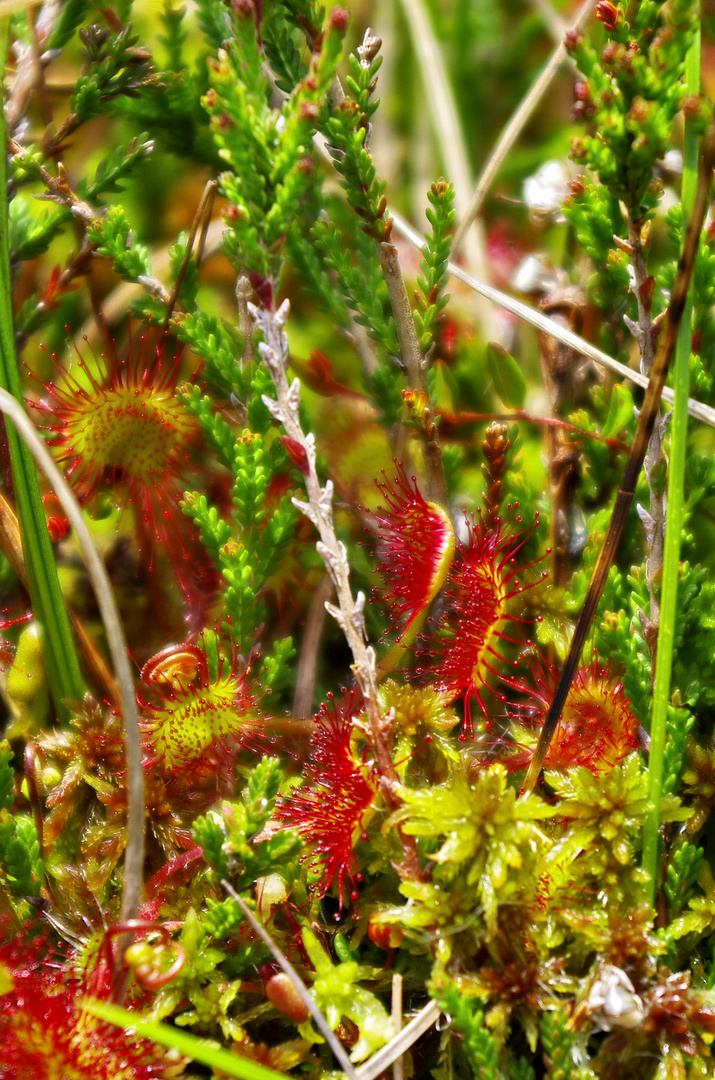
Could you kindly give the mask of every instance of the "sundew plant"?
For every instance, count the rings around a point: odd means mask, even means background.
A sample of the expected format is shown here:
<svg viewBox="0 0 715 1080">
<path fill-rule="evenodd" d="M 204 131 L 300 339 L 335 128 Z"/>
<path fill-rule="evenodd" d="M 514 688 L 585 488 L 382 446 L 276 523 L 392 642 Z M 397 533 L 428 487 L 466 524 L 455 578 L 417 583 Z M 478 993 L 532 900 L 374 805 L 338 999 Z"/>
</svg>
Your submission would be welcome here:
<svg viewBox="0 0 715 1080">
<path fill-rule="evenodd" d="M 350 9 L 304 0 L 43 0 L 1 0 L 0 38 L 5 94 L 0 220 L 0 1080 L 159 1080 L 165 1078 L 471 1080 L 682 1080 L 715 1076 L 715 581 L 715 227 L 710 216 L 715 145 L 715 25 L 711 5 L 690 0 L 445 0 L 366 0 Z"/>
</svg>

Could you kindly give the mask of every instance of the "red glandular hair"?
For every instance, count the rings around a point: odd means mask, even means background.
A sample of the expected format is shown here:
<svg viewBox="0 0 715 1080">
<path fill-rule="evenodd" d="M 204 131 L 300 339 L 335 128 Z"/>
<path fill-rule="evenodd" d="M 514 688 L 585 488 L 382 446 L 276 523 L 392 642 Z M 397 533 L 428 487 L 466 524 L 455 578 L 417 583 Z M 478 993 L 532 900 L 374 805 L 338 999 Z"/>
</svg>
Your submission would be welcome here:
<svg viewBox="0 0 715 1080">
<path fill-rule="evenodd" d="M 277 801 L 276 818 L 285 827 L 298 829 L 308 845 L 311 868 L 320 873 L 319 892 L 323 896 L 337 879 L 340 910 L 344 905 L 344 878 L 348 877 L 351 887 L 351 899 L 357 898 L 356 883 L 361 877 L 356 871 L 353 848 L 362 833 L 377 796 L 377 778 L 375 772 L 356 755 L 352 745 L 353 726 L 352 700 L 348 699 L 340 704 L 323 705 L 317 716 L 308 764 L 305 771 L 307 783 Z"/>
<path fill-rule="evenodd" d="M 511 625 L 526 622 L 513 610 L 513 600 L 531 586 L 524 586 L 518 576 L 528 566 L 517 566 L 517 558 L 531 534 L 514 534 L 504 530 L 502 523 L 493 531 L 486 530 L 482 521 L 472 518 L 468 523 L 469 534 L 467 543 L 459 547 L 446 587 L 446 607 L 434 639 L 426 653 L 430 664 L 417 670 L 421 674 L 429 671 L 434 689 L 448 694 L 450 702 L 465 697 L 465 736 L 473 736 L 471 703 L 474 698 L 484 716 L 489 717 L 482 695 L 493 677 L 510 683 L 503 671 L 508 662 L 503 651 L 504 644 L 517 640 L 508 633 Z"/>
</svg>

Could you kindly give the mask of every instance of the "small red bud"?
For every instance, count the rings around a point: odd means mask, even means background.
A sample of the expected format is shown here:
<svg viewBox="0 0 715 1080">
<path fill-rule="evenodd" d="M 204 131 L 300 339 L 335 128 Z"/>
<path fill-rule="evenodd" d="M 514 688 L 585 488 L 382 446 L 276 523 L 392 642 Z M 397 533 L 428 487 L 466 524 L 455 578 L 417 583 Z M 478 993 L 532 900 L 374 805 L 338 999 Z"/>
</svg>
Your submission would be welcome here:
<svg viewBox="0 0 715 1080">
<path fill-rule="evenodd" d="M 624 13 L 620 4 L 617 6 L 609 0 L 600 0 L 596 5 L 595 12 L 597 18 L 603 23 L 604 27 L 608 32 L 612 32 L 624 24 Z"/>
<path fill-rule="evenodd" d="M 57 543 L 61 539 L 67 534 L 69 527 L 69 520 L 56 517 L 50 517 L 47 522 L 48 532 L 53 543 Z"/>
<path fill-rule="evenodd" d="M 329 23 L 330 28 L 339 34 L 344 34 L 347 30 L 350 18 L 349 12 L 345 8 L 336 7 L 330 12 Z"/>
<path fill-rule="evenodd" d="M 386 951 L 399 947 L 403 940 L 404 935 L 402 929 L 399 925 L 392 925 L 376 922 L 371 915 L 368 926 L 368 935 L 370 939 L 377 947 Z"/>
<path fill-rule="evenodd" d="M 569 29 L 564 38 L 564 46 L 569 53 L 577 49 L 583 43 L 583 34 L 581 30 L 577 29 Z"/>
<path fill-rule="evenodd" d="M 318 120 L 320 113 L 318 106 L 314 102 L 306 101 L 301 104 L 300 110 L 301 118 L 311 123 L 315 123 Z"/>
<path fill-rule="evenodd" d="M 692 120 L 697 118 L 701 112 L 701 103 L 700 98 L 696 95 L 689 95 L 683 98 L 681 105 L 684 115 L 687 120 Z"/>
<path fill-rule="evenodd" d="M 267 998 L 276 1009 L 295 1023 L 300 1024 L 306 1022 L 309 1016 L 309 1011 L 290 978 L 285 972 L 281 971 L 269 977 L 265 984 L 265 990 Z"/>
<path fill-rule="evenodd" d="M 303 445 L 296 440 L 284 434 L 283 439 L 284 445 L 289 456 L 304 476 L 308 476 L 310 471 L 307 454 Z"/>
<path fill-rule="evenodd" d="M 571 139 L 571 156 L 574 161 L 585 161 L 588 156 L 588 149 L 583 139 L 577 138 Z"/>
<path fill-rule="evenodd" d="M 255 18 L 255 14 L 256 14 L 253 0 L 231 0 L 231 7 L 237 18 Z"/>
<path fill-rule="evenodd" d="M 46 516 L 48 532 L 53 543 L 56 543 L 66 535 L 71 525 L 57 496 L 52 493 L 48 493 L 41 497 Z"/>
</svg>

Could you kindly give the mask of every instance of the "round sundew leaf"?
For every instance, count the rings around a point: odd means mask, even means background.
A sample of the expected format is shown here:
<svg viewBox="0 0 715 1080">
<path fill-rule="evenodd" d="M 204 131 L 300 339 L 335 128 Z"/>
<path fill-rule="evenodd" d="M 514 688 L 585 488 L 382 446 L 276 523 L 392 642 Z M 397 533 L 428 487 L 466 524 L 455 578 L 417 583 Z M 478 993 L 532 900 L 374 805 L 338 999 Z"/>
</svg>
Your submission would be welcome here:
<svg viewBox="0 0 715 1080">
<path fill-rule="evenodd" d="M 510 408 L 518 409 L 523 408 L 526 397 L 526 382 L 523 374 L 517 362 L 505 348 L 495 341 L 487 344 L 487 365 L 496 392 L 503 404 Z"/>
</svg>

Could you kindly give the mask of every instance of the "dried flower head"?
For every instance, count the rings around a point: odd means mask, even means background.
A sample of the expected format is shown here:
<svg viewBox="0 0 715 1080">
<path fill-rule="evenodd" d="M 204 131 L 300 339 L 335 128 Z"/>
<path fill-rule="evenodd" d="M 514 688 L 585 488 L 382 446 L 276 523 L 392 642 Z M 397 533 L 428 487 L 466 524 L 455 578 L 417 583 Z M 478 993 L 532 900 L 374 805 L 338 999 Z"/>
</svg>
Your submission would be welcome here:
<svg viewBox="0 0 715 1080">
<path fill-rule="evenodd" d="M 446 589 L 447 607 L 439 625 L 438 634 L 430 651 L 434 689 L 447 693 L 449 702 L 465 697 L 465 737 L 474 735 L 470 699 L 475 698 L 484 716 L 488 715 L 482 694 L 492 676 L 507 681 L 502 671 L 506 662 L 502 644 L 515 641 L 507 632 L 510 624 L 525 621 L 511 611 L 511 600 L 526 590 L 518 575 L 528 567 L 516 565 L 517 557 L 529 537 L 525 534 L 515 535 L 504 531 L 500 521 L 494 531 L 487 532 L 481 522 L 473 518 L 468 522 L 469 536 L 467 544 L 459 549 Z"/>
<path fill-rule="evenodd" d="M 77 706 L 69 727 L 39 732 L 36 741 L 43 769 L 43 786 L 50 785 L 45 805 L 48 812 L 44 824 L 44 842 L 49 845 L 55 842 L 65 829 L 73 814 L 86 812 L 95 801 L 98 787 L 122 773 L 125 767 L 124 739 L 121 718 L 117 713 L 98 704 L 91 696 L 87 695 L 81 706 Z"/>
<path fill-rule="evenodd" d="M 120 510 L 130 506 L 134 512 L 139 538 L 146 542 L 150 561 L 156 545 L 163 544 L 173 562 L 181 585 L 185 586 L 187 553 L 182 538 L 187 526 L 178 503 L 181 493 L 179 479 L 189 463 L 191 449 L 198 443 L 198 425 L 176 392 L 181 355 L 178 351 L 167 364 L 152 332 L 141 337 L 140 346 L 126 358 L 120 358 L 113 342 L 106 357 L 102 354 L 89 364 L 76 349 L 80 374 L 69 371 L 54 358 L 58 381 L 43 383 L 44 395 L 37 405 L 47 420 L 46 427 L 70 481 L 81 500 L 90 502 L 106 489 L 112 489 Z"/>
<path fill-rule="evenodd" d="M 171 646 L 154 656 L 142 669 L 142 683 L 138 697 L 143 716 L 144 744 L 150 755 L 148 763 L 159 762 L 166 772 L 194 771 L 217 764 L 220 754 L 227 755 L 234 746 L 255 746 L 258 735 L 256 716 L 253 710 L 253 698 L 246 686 L 246 673 L 237 673 L 234 666 L 219 657 L 215 635 L 205 631 L 202 636 L 203 648 L 190 644 Z"/>
<path fill-rule="evenodd" d="M 363 833 L 379 792 L 375 770 L 357 754 L 353 746 L 354 714 L 352 697 L 337 705 L 331 700 L 329 706 L 323 705 L 316 717 L 316 726 L 311 742 L 310 758 L 305 771 L 306 784 L 285 797 L 279 797 L 276 806 L 276 817 L 283 826 L 298 829 L 308 845 L 312 859 L 311 868 L 320 874 L 319 891 L 323 896 L 337 878 L 340 910 L 344 905 L 344 877 L 348 877 L 351 884 L 351 899 L 357 899 L 356 883 L 361 879 L 355 868 L 353 847 Z"/>
<path fill-rule="evenodd" d="M 391 484 L 386 481 L 377 484 L 387 504 L 386 508 L 379 507 L 376 512 L 382 549 L 382 560 L 379 570 L 387 589 L 385 596 L 390 605 L 392 626 L 399 628 L 398 641 L 410 637 L 411 628 L 419 629 L 418 617 L 424 613 L 443 585 L 453 559 L 455 543 L 453 527 L 447 514 L 440 506 L 423 498 L 414 477 L 409 481 L 402 466 L 397 464 L 397 474 Z"/>
<path fill-rule="evenodd" d="M 584 766 L 597 776 L 603 775 L 622 762 L 638 745 L 638 722 L 625 695 L 621 679 L 608 668 L 595 661 L 579 669 L 573 681 L 558 725 L 545 759 L 545 768 L 555 770 L 563 770 L 577 766 Z M 537 688 L 521 686 L 529 694 L 530 702 L 514 711 L 512 733 L 516 741 L 514 751 L 503 759 L 509 769 L 520 769 L 528 766 L 535 748 L 539 731 L 545 720 L 559 677 L 555 667 L 534 665 L 531 670 Z"/>
<path fill-rule="evenodd" d="M 696 990 L 691 987 L 692 972 L 688 971 L 671 972 L 663 966 L 658 972 L 658 981 L 644 996 L 646 1014 L 643 1024 L 643 1031 L 655 1033 L 665 1054 L 675 1043 L 683 1053 L 693 1057 L 701 1048 L 703 1034 L 710 1042 L 715 1032 L 715 995 L 709 990 Z"/>
</svg>

